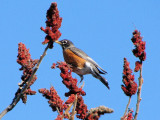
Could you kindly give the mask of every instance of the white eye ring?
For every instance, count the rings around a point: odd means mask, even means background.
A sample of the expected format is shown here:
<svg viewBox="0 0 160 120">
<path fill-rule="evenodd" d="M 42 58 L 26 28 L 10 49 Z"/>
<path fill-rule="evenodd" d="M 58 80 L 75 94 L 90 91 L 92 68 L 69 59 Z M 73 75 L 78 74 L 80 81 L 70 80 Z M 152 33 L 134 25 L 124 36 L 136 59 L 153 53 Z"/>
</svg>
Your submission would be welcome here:
<svg viewBox="0 0 160 120">
<path fill-rule="evenodd" d="M 68 43 L 67 42 L 66 39 L 63 43 L 64 44 Z"/>
</svg>

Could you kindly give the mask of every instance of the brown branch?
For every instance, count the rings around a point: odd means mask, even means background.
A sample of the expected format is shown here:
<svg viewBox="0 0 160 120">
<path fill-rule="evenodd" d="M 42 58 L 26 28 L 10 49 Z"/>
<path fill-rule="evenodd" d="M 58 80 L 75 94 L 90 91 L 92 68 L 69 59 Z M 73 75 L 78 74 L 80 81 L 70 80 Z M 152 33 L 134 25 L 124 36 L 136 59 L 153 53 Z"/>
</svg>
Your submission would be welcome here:
<svg viewBox="0 0 160 120">
<path fill-rule="evenodd" d="M 122 118 L 121 116 L 121 120 L 123 120 L 123 119 L 126 114 L 128 110 L 128 108 L 130 104 L 131 100 L 131 96 L 129 96 L 128 104 L 127 104 L 124 115 L 123 116 Z"/>
<path fill-rule="evenodd" d="M 137 117 L 139 112 L 139 108 L 140 102 L 142 98 L 141 97 L 141 91 L 143 82 L 142 73 L 142 67 L 141 65 L 140 71 L 140 75 L 138 79 L 139 81 L 139 85 L 137 95 L 137 99 L 136 110 L 134 118 L 134 120 L 137 120 Z"/>
<path fill-rule="evenodd" d="M 63 119 L 66 114 L 67 116 L 70 120 L 70 116 L 69 111 L 73 104 L 72 102 L 67 109 L 66 109 L 64 114 L 63 114 L 61 118 Z"/>
<path fill-rule="evenodd" d="M 59 115 L 61 115 L 59 110 L 57 106 L 56 109 Z"/>
<path fill-rule="evenodd" d="M 24 92 L 28 87 L 30 84 L 30 83 L 34 77 L 34 76 L 37 71 L 42 60 L 46 54 L 47 51 L 49 47 L 48 44 L 44 51 L 42 55 L 41 55 L 39 60 L 30 77 L 29 80 L 28 80 L 23 88 L 21 88 L 17 89 L 21 91 L 19 94 L 15 95 L 15 96 L 11 104 L 4 110 L 0 113 L 0 120 L 1 120 L 2 117 L 14 108 L 19 101 L 21 97 L 22 97 Z"/>
<path fill-rule="evenodd" d="M 75 100 L 73 104 L 72 114 L 71 115 L 70 120 L 74 120 L 74 116 L 76 112 L 75 110 L 77 105 L 77 93 L 75 96 Z"/>
</svg>

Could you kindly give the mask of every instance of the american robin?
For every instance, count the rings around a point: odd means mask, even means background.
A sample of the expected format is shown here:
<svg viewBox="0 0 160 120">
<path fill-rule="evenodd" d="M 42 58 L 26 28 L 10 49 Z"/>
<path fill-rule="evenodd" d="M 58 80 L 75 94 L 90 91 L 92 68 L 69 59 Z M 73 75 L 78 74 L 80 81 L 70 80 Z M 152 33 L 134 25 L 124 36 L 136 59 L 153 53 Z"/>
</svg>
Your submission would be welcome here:
<svg viewBox="0 0 160 120">
<path fill-rule="evenodd" d="M 54 41 L 59 44 L 60 44 L 63 50 L 63 54 L 65 62 L 70 65 L 73 71 L 74 72 L 80 76 L 81 78 L 81 82 L 83 79 L 83 75 L 90 74 L 92 74 L 95 78 L 99 79 L 109 90 L 109 86 L 108 83 L 106 79 L 99 74 L 103 74 L 108 73 L 100 67 L 96 62 L 85 53 L 81 50 L 75 47 L 73 43 L 69 40 L 65 39 L 60 41 Z"/>
</svg>

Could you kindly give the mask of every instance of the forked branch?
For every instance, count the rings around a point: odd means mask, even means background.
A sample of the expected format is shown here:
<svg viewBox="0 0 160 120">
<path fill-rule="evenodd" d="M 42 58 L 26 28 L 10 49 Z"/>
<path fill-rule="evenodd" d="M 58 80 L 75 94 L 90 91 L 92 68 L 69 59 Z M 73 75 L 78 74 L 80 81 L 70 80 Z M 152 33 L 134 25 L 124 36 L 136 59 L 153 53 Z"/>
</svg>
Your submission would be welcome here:
<svg viewBox="0 0 160 120">
<path fill-rule="evenodd" d="M 14 108 L 19 101 L 22 96 L 23 96 L 24 92 L 29 86 L 31 82 L 34 77 L 35 74 L 39 68 L 39 66 L 42 60 L 46 54 L 47 51 L 49 47 L 48 48 L 48 44 L 44 51 L 42 55 L 41 55 L 39 60 L 30 77 L 28 80 L 27 82 L 26 80 L 26 83 L 23 88 L 19 87 L 20 88 L 16 91 L 20 91 L 18 90 L 22 91 L 18 94 L 16 94 L 11 104 L 5 109 L 0 113 L 0 119 L 6 114 Z"/>
</svg>

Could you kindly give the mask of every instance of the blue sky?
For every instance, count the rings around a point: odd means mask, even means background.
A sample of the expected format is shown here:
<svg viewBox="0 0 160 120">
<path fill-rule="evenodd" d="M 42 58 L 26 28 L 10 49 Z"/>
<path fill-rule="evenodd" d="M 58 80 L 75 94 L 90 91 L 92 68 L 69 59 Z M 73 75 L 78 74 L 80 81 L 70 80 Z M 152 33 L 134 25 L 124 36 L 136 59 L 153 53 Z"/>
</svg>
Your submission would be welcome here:
<svg viewBox="0 0 160 120">
<path fill-rule="evenodd" d="M 61 28 L 60 29 L 62 35 L 60 39 L 66 38 L 71 40 L 76 46 L 84 51 L 109 73 L 104 77 L 108 79 L 111 90 L 109 90 L 98 80 L 89 75 L 84 76 L 85 85 L 84 88 L 87 94 L 84 98 L 85 102 L 88 106 L 88 109 L 97 107 L 101 105 L 104 105 L 114 109 L 114 113 L 102 116 L 100 120 L 118 120 L 123 115 L 129 97 L 126 97 L 121 89 L 123 65 L 123 58 L 126 57 L 130 63 L 130 67 L 134 69 L 134 62 L 138 59 L 133 56 L 131 51 L 134 47 L 131 41 L 132 33 L 135 29 L 140 30 L 144 40 L 146 41 L 146 46 L 147 58 L 143 65 L 143 74 L 144 82 L 142 90 L 142 100 L 140 104 L 140 109 L 138 117 L 138 120 L 144 120 L 159 119 L 159 114 L 158 114 L 160 105 L 159 103 L 160 99 L 159 88 L 160 81 L 159 78 L 160 72 L 159 68 L 160 54 L 159 55 L 160 48 L 159 46 L 160 42 L 159 38 L 160 28 L 160 0 L 111 0 L 113 1 L 105 0 L 76 0 L 57 0 L 53 1 L 49 0 L 42 1 L 36 0 L 32 1 L 30 0 L 26 1 L 18 0 L 14 1 L 8 0 L 0 0 L 0 16 L 1 14 L 0 25 L 1 44 L 0 51 L 1 57 L 0 61 L 1 67 L 0 93 L 1 97 L 0 102 L 0 111 L 6 108 L 11 102 L 18 87 L 18 83 L 22 80 L 20 78 L 23 72 L 19 71 L 20 65 L 16 64 L 18 44 L 20 42 L 24 43 L 30 50 L 31 55 L 33 59 L 38 59 L 46 46 L 41 44 L 44 40 L 45 34 L 40 29 L 41 26 L 45 27 L 46 16 L 46 12 L 52 2 L 57 2 L 60 15 L 63 19 Z M 62 83 L 59 75 L 60 71 L 58 69 L 54 70 L 50 69 L 52 63 L 60 60 L 63 61 L 62 50 L 56 43 L 54 49 L 48 50 L 46 57 L 43 60 L 37 73 L 38 79 L 32 87 L 33 90 L 37 90 L 41 88 L 48 88 L 53 85 L 62 99 L 66 99 L 63 94 L 68 91 Z M 53 120 L 57 115 L 57 113 L 52 111 L 48 104 L 46 99 L 41 96 L 37 91 L 37 95 L 29 96 L 26 106 L 20 101 L 13 110 L 4 116 L 3 120 L 29 120 L 40 119 Z M 136 100 L 136 95 L 132 97 L 130 106 L 135 112 Z M 79 76 L 73 73 L 73 76 L 80 80 Z M 136 78 L 135 80 L 137 83 L 138 73 L 135 73 Z"/>
</svg>

